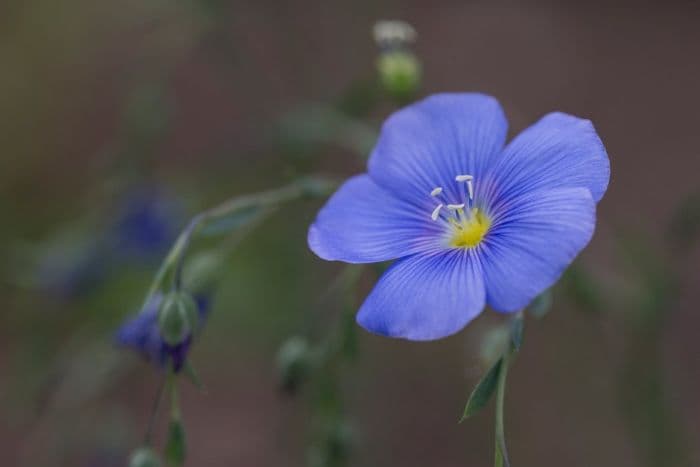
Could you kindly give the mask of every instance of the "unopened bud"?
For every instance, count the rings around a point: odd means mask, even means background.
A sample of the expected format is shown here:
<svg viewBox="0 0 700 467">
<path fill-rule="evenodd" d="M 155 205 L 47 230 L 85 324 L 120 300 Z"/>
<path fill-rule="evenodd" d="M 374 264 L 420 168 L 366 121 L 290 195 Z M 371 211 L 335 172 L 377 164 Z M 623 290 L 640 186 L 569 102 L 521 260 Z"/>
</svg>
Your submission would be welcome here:
<svg viewBox="0 0 700 467">
<path fill-rule="evenodd" d="M 419 86 L 421 77 L 421 67 L 419 62 L 415 55 L 409 51 L 393 51 L 381 54 L 378 60 L 377 65 L 382 85 L 388 93 L 397 98 L 404 99 L 411 97 L 417 90 Z"/>
<path fill-rule="evenodd" d="M 216 283 L 220 276 L 224 259 L 222 255 L 209 252 L 204 252 L 196 255 L 188 260 L 183 272 L 183 287 L 194 294 L 206 293 L 211 291 L 215 288 Z"/>
<path fill-rule="evenodd" d="M 511 340 L 511 332 L 508 326 L 497 326 L 486 331 L 482 338 L 480 350 L 480 355 L 483 367 L 485 368 L 489 368 L 507 352 L 510 346 Z"/>
<path fill-rule="evenodd" d="M 141 447 L 132 453 L 129 463 L 129 467 L 160 467 L 161 463 L 160 459 L 157 453 L 152 449 L 148 447 Z"/>
<path fill-rule="evenodd" d="M 158 323 L 160 332 L 163 339 L 168 345 L 174 346 L 179 344 L 186 340 L 194 331 L 197 325 L 198 317 L 197 305 L 193 298 L 187 292 L 173 292 L 165 296 L 161 305 L 158 316 Z"/>
<path fill-rule="evenodd" d="M 280 377 L 280 383 L 283 389 L 293 394 L 304 381 L 310 370 L 311 364 L 311 352 L 307 340 L 299 336 L 295 336 L 287 340 L 280 348 L 277 355 L 277 365 Z"/>
</svg>

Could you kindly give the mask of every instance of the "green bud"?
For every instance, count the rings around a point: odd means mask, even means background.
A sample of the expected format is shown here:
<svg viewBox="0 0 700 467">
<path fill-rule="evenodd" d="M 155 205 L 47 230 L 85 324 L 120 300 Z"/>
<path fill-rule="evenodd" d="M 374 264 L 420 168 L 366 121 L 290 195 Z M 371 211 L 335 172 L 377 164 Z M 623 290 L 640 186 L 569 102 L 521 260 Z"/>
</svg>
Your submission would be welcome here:
<svg viewBox="0 0 700 467">
<path fill-rule="evenodd" d="M 550 310 L 552 306 L 552 293 L 550 288 L 538 296 L 528 305 L 527 310 L 531 315 L 538 319 L 543 318 Z"/>
<path fill-rule="evenodd" d="M 182 343 L 187 337 L 193 333 L 196 328 L 198 319 L 197 305 L 193 298 L 187 292 L 173 292 L 165 296 L 159 311 L 158 318 L 158 323 L 162 338 L 168 344 L 173 346 Z"/>
<path fill-rule="evenodd" d="M 413 53 L 409 51 L 391 51 L 380 55 L 377 65 L 382 85 L 389 94 L 399 99 L 406 99 L 414 95 L 419 86 L 421 77 L 421 67 L 420 63 Z"/>
<path fill-rule="evenodd" d="M 161 463 L 160 459 L 157 453 L 152 449 L 148 447 L 141 447 L 132 453 L 129 463 L 129 467 L 160 467 Z"/>
<path fill-rule="evenodd" d="M 341 420 L 339 420 L 331 429 L 327 436 L 326 445 L 328 456 L 331 461 L 331 465 L 335 465 L 340 463 L 344 460 L 348 458 L 352 446 L 354 441 L 354 433 L 351 426 L 347 423 Z"/>
<path fill-rule="evenodd" d="M 183 272 L 183 288 L 194 293 L 207 292 L 213 289 L 220 275 L 224 258 L 220 254 L 216 254 L 212 252 L 202 252 L 188 260 Z"/>
<path fill-rule="evenodd" d="M 280 348 L 277 355 L 277 365 L 280 377 L 280 382 L 283 389 L 293 394 L 304 381 L 310 370 L 311 364 L 311 352 L 310 347 L 306 339 L 298 336 L 294 336 L 286 341 Z"/>
<path fill-rule="evenodd" d="M 485 332 L 482 338 L 480 350 L 480 355 L 482 364 L 485 368 L 489 368 L 505 354 L 510 348 L 512 338 L 510 326 L 496 326 Z"/>
</svg>

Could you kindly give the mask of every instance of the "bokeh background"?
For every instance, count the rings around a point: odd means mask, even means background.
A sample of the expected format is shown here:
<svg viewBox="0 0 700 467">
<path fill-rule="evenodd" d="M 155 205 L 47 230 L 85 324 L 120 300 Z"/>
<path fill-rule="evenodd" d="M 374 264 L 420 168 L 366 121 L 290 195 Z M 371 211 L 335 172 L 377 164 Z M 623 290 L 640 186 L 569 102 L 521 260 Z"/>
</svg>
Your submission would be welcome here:
<svg viewBox="0 0 700 467">
<path fill-rule="evenodd" d="M 232 196 L 273 188 L 308 173 L 343 177 L 363 170 L 362 157 L 382 120 L 397 106 L 378 85 L 372 27 L 376 20 L 399 18 L 412 23 L 420 35 L 413 49 L 423 66 L 421 96 L 440 91 L 481 91 L 499 97 L 515 134 L 548 111 L 559 110 L 593 119 L 611 157 L 612 182 L 599 208 L 599 227 L 592 243 L 555 290 L 552 310 L 541 320 L 527 319 L 524 346 L 509 377 L 505 424 L 511 457 L 516 466 L 700 466 L 700 353 L 696 344 L 700 320 L 700 250 L 695 242 L 700 221 L 700 156 L 696 139 L 700 101 L 700 7 L 693 1 L 582 2 L 488 1 L 243 1 L 209 0 L 89 1 L 11 0 L 0 5 L 0 351 L 0 466 L 122 466 L 141 439 L 161 374 L 134 355 L 113 346 L 114 329 L 139 308 L 151 278 L 176 234 L 193 214 Z M 226 241 L 225 269 L 207 326 L 191 354 L 207 393 L 183 383 L 183 410 L 188 434 L 189 466 L 309 466 L 309 447 L 319 443 L 313 421 L 320 404 L 309 380 L 293 395 L 281 389 L 276 361 L 277 349 L 291 336 L 301 336 L 314 345 L 336 334 L 348 301 L 330 286 L 343 267 L 316 259 L 306 248 L 305 231 L 321 201 L 288 204 L 232 250 Z M 357 328 L 357 353 L 334 368 L 334 390 L 342 401 L 341 455 L 331 465 L 400 466 L 490 465 L 493 446 L 492 406 L 465 423 L 456 424 L 470 390 L 484 371 L 483 342 L 505 320 L 489 311 L 460 334 L 438 342 L 418 343 L 380 339 Z M 377 276 L 367 269 L 351 302 L 359 302 Z"/>
</svg>

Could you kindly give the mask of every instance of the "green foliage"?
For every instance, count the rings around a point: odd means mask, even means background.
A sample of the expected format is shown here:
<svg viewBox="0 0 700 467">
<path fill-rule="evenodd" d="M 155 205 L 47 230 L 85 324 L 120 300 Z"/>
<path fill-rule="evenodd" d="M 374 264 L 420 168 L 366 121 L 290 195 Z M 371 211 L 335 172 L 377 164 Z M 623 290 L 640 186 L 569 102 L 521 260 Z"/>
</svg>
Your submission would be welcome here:
<svg viewBox="0 0 700 467">
<path fill-rule="evenodd" d="M 281 387 L 286 391 L 291 393 L 295 393 L 308 376 L 311 370 L 312 360 L 311 350 L 308 341 L 304 338 L 299 336 L 295 336 L 288 339 L 280 348 L 277 355 L 277 365 Z"/>
<path fill-rule="evenodd" d="M 179 417 L 171 419 L 168 431 L 168 436 L 165 449 L 165 457 L 168 463 L 172 467 L 179 467 L 184 464 L 186 457 L 186 436 L 184 427 Z"/>
<path fill-rule="evenodd" d="M 503 363 L 502 358 L 497 361 L 478 383 L 472 392 L 466 404 L 461 418 L 459 422 L 460 423 L 479 412 L 482 408 L 486 406 L 495 391 L 497 387 Z"/>
</svg>

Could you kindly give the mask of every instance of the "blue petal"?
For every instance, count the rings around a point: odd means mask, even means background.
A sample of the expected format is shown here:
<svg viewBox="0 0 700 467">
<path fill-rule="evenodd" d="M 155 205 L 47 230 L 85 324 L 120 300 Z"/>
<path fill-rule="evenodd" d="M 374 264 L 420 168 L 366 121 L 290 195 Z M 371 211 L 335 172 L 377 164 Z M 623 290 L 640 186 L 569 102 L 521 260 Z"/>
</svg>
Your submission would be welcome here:
<svg viewBox="0 0 700 467">
<path fill-rule="evenodd" d="M 329 200 L 319 213 L 315 222 L 310 228 L 308 238 L 309 247 L 320 257 L 327 260 L 337 260 L 353 263 L 364 263 L 388 260 L 439 247 L 441 229 L 430 217 L 430 210 L 423 211 L 405 202 L 382 189 L 366 174 L 350 178 Z"/>
<path fill-rule="evenodd" d="M 591 122 L 586 120 L 562 113 L 551 113 L 518 135 L 506 148 L 503 155 L 493 167 L 491 174 L 496 181 L 497 191 L 494 195 L 502 199 L 515 197 L 529 191 L 536 191 L 568 187 L 580 187 L 588 189 L 596 202 L 601 199 L 607 188 L 610 175 L 610 167 L 607 153 Z"/>
<path fill-rule="evenodd" d="M 135 316 L 124 322 L 116 332 L 115 339 L 119 345 L 130 348 L 142 355 L 145 359 L 157 366 L 164 367 L 169 360 L 173 363 L 174 371 L 180 371 L 186 359 L 192 341 L 191 336 L 181 343 L 171 347 L 162 340 L 157 320 L 158 312 L 162 299 L 162 294 L 155 294 L 148 301 L 142 310 Z M 208 295 L 199 294 L 194 297 L 198 307 L 199 318 L 198 327 L 201 328 L 209 314 L 211 299 Z"/>
<path fill-rule="evenodd" d="M 427 255 L 417 255 L 397 261 L 381 278 L 363 304 L 357 316 L 358 323 L 369 331 L 384 336 L 405 338 L 411 340 L 429 340 L 438 339 L 456 333 L 481 312 L 485 303 L 485 288 L 478 260 L 474 251 L 460 250 L 451 250 Z"/>
<path fill-rule="evenodd" d="M 164 347 L 164 343 L 161 337 L 157 321 L 158 310 L 162 299 L 162 295 L 156 294 L 148 301 L 141 312 L 121 325 L 116 334 L 116 340 L 120 345 L 131 348 L 139 353 L 149 361 L 159 365 L 165 365 L 167 358 L 167 353 Z"/>
<path fill-rule="evenodd" d="M 496 98 L 480 94 L 465 93 L 461 94 L 436 94 L 397 112 L 384 123 L 379 140 L 371 155 L 368 165 L 370 175 L 378 184 L 427 209 L 435 202 L 428 195 L 433 188 L 442 186 L 448 203 L 460 203 L 464 198 L 464 184 L 455 183 L 455 175 L 468 174 L 475 176 L 477 182 L 475 186 L 478 198 L 479 186 L 478 179 L 494 161 L 503 149 L 507 132 L 507 120 Z"/>
<path fill-rule="evenodd" d="M 593 234 L 595 222 L 595 202 L 587 188 L 566 188 L 540 192 L 528 193 L 501 206 L 501 210 L 494 219 L 494 224 L 480 248 L 488 304 L 496 310 L 508 312 L 522 310 L 534 298 L 557 281 L 565 269 L 589 241 Z"/>
</svg>

